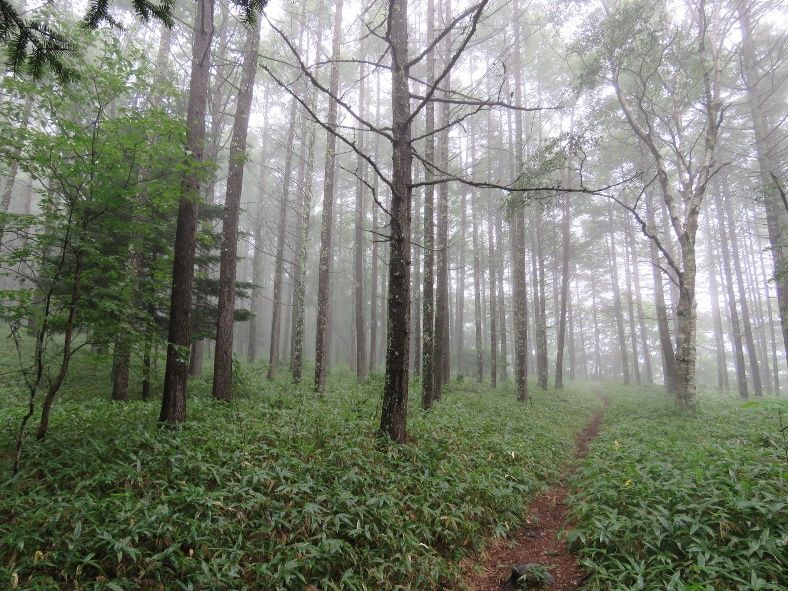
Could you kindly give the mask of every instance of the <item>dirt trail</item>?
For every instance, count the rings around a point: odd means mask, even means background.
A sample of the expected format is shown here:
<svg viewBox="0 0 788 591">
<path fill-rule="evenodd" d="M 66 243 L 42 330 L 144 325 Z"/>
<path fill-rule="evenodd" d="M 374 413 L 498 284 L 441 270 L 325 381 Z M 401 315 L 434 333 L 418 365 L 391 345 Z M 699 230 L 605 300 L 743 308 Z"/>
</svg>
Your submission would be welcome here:
<svg viewBox="0 0 788 591">
<path fill-rule="evenodd" d="M 567 470 L 552 487 L 534 499 L 528 506 L 524 525 L 511 538 L 495 540 L 481 556 L 465 565 L 465 582 L 469 591 L 497 591 L 517 588 L 507 582 L 513 566 L 529 563 L 538 563 L 544 565 L 556 580 L 546 588 L 552 591 L 566 591 L 578 589 L 585 576 L 574 555 L 569 552 L 566 542 L 558 536 L 566 522 L 567 510 L 565 500 L 568 494 L 567 478 L 572 472 Z M 598 434 L 603 414 L 607 404 L 606 400 L 604 407 L 594 415 L 583 431 L 576 437 L 575 458 L 580 459 L 587 455 L 590 441 Z"/>
</svg>

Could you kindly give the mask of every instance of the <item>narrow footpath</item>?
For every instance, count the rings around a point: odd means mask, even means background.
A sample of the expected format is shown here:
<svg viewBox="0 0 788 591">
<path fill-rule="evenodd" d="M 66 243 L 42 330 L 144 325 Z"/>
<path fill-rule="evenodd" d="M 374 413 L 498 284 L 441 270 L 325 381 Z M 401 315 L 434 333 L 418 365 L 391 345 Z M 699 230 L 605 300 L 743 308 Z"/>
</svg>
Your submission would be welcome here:
<svg viewBox="0 0 788 591">
<path fill-rule="evenodd" d="M 527 507 L 524 525 L 511 537 L 495 540 L 478 559 L 467 564 L 465 582 L 469 591 L 490 591 L 513 590 L 518 588 L 511 579 L 513 568 L 522 565 L 541 565 L 552 579 L 542 587 L 551 591 L 568 591 L 578 589 L 584 578 L 585 574 L 560 533 L 565 525 L 568 510 L 565 501 L 569 491 L 567 481 L 575 467 L 570 467 L 553 486 L 535 498 Z M 585 428 L 576 438 L 575 459 L 582 459 L 587 455 L 589 444 L 599 432 L 601 422 L 607 403 L 606 399 L 603 408 L 595 414 Z M 534 573 L 538 578 L 541 569 L 537 566 Z"/>
</svg>

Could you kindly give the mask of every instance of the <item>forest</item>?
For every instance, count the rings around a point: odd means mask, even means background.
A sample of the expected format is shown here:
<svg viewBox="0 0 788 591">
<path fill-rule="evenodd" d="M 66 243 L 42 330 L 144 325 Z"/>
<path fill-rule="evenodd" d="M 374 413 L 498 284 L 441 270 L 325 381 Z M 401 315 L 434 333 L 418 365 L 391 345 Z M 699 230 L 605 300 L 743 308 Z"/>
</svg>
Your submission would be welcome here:
<svg viewBox="0 0 788 591">
<path fill-rule="evenodd" d="M 788 591 L 788 318 L 788 3 L 772 0 L 0 0 L 0 588 L 41 590 L 490 591 L 507 590 Z"/>
</svg>

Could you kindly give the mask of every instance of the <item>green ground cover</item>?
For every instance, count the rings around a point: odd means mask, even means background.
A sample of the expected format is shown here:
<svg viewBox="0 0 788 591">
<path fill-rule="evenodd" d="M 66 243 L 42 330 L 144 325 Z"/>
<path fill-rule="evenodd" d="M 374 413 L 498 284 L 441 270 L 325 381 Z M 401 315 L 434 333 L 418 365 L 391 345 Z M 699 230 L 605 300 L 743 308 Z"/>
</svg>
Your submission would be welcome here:
<svg viewBox="0 0 788 591">
<path fill-rule="evenodd" d="M 350 376 L 333 375 L 328 396 L 317 398 L 305 386 L 263 381 L 261 367 L 241 366 L 239 395 L 231 404 L 218 404 L 207 398 L 207 377 L 194 381 L 186 426 L 176 431 L 159 428 L 157 401 L 117 403 L 81 395 L 78 382 L 72 379 L 55 409 L 46 442 L 27 441 L 22 473 L 10 478 L 10 425 L 21 415 L 21 396 L 10 381 L 2 392 L 0 450 L 0 588 L 16 584 L 23 589 L 228 589 L 303 590 L 312 583 L 320 589 L 428 589 L 457 581 L 459 559 L 480 547 L 489 535 L 503 534 L 520 523 L 524 503 L 551 478 L 573 450 L 573 435 L 600 404 L 597 398 L 581 388 L 559 395 L 537 392 L 531 405 L 518 404 L 510 387 L 481 391 L 468 381 L 452 383 L 435 409 L 425 414 L 412 402 L 408 428 L 413 441 L 405 447 L 384 443 L 375 436 L 382 384 L 378 377 L 360 385 Z M 91 362 L 87 354 L 73 375 L 88 375 Z"/>
<path fill-rule="evenodd" d="M 775 400 L 744 403 L 730 397 L 701 396 L 696 410 L 681 414 L 663 393 L 622 391 L 611 396 L 611 406 L 606 415 L 601 432 L 573 483 L 572 517 L 579 528 L 569 536 L 591 575 L 586 588 L 593 590 L 671 590 L 702 591 L 786 589 L 788 585 L 788 457 L 785 435 L 780 433 L 780 412 L 788 424 L 788 404 Z"/>
</svg>

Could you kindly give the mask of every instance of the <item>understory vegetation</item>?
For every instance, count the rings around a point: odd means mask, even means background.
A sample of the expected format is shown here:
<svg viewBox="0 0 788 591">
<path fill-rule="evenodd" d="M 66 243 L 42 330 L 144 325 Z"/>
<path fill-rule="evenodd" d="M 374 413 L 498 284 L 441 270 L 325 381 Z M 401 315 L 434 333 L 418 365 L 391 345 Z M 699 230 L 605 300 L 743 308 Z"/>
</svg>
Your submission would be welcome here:
<svg viewBox="0 0 788 591">
<path fill-rule="evenodd" d="M 12 441 L 6 429 L 0 436 L 4 470 L 0 492 L 0 584 L 29 589 L 304 589 L 312 583 L 320 589 L 428 589 L 456 582 L 458 561 L 492 535 L 502 535 L 519 524 L 525 502 L 558 472 L 572 450 L 573 436 L 600 402 L 582 389 L 534 394 L 532 405 L 519 404 L 510 385 L 491 392 L 467 380 L 450 383 L 441 402 L 430 413 L 412 409 L 409 419 L 410 445 L 396 445 L 379 438 L 375 429 L 381 388 L 378 376 L 360 384 L 348 374 L 333 374 L 327 395 L 317 398 L 309 387 L 262 380 L 262 366 L 237 366 L 239 393 L 232 403 L 216 403 L 209 398 L 209 377 L 192 381 L 188 421 L 180 429 L 162 428 L 158 422 L 158 404 L 139 401 L 116 403 L 96 398 L 86 401 L 75 385 L 65 387 L 64 398 L 53 413 L 51 429 L 44 443 L 28 442 L 21 472 L 11 479 L 9 457 Z M 13 423 L 22 409 L 7 387 L 0 412 L 1 424 Z M 85 377 L 91 367 L 106 369 L 87 355 L 74 374 Z"/>
<path fill-rule="evenodd" d="M 788 404 L 774 400 L 743 402 L 717 396 L 700 397 L 696 410 L 681 414 L 661 395 L 621 391 L 606 414 L 600 438 L 596 439 L 574 482 L 575 493 L 570 502 L 577 529 L 569 535 L 590 574 L 588 590 L 616 589 L 709 591 L 786 589 L 788 566 L 788 445 L 783 427 Z"/>
</svg>

